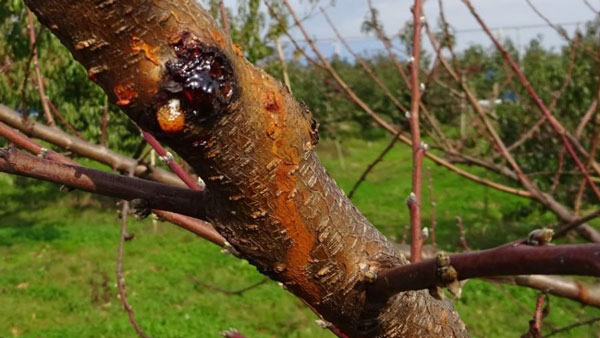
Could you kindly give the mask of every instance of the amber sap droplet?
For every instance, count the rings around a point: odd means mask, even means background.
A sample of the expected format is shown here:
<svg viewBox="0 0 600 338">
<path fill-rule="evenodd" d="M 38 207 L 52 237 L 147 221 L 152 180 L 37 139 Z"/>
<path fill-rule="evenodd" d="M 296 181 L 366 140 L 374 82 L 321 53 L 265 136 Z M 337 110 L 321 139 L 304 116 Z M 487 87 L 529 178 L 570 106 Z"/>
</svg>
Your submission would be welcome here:
<svg viewBox="0 0 600 338">
<path fill-rule="evenodd" d="M 281 273 L 285 271 L 287 267 L 285 263 L 284 263 L 278 262 L 280 263 L 276 263 L 274 267 L 274 271 L 277 273 Z"/>
<path fill-rule="evenodd" d="M 160 107 L 156 113 L 156 117 L 159 125 L 162 130 L 167 133 L 175 133 L 180 131 L 184 128 L 185 124 L 185 115 L 181 108 L 179 99 L 171 99 L 167 104 Z"/>
</svg>

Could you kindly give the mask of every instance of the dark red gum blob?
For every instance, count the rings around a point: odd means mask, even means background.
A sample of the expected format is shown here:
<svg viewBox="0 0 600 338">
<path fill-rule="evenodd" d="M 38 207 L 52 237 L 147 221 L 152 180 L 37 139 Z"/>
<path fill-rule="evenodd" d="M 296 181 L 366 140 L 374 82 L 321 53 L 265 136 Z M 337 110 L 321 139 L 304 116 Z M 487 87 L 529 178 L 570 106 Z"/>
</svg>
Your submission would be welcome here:
<svg viewBox="0 0 600 338">
<path fill-rule="evenodd" d="M 222 112 L 231 101 L 234 95 L 234 77 L 233 70 L 226 56 L 215 48 L 203 46 L 199 41 L 195 39 L 188 33 L 184 33 L 181 40 L 173 45 L 176 55 L 176 59 L 168 61 L 166 65 L 168 79 L 165 87 L 171 94 L 180 95 L 182 100 L 182 107 L 186 113 L 201 117 L 213 116 Z"/>
</svg>

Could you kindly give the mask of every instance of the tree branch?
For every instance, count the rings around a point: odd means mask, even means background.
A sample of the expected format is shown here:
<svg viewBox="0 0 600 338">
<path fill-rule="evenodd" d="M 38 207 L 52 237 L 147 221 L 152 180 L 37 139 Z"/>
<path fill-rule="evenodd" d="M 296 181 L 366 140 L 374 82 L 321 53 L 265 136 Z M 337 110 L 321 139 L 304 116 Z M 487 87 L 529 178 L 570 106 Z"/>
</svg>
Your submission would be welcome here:
<svg viewBox="0 0 600 338">
<path fill-rule="evenodd" d="M 129 200 L 140 198 L 146 200 L 151 208 L 171 211 L 198 218 L 204 218 L 207 197 L 205 192 L 197 192 L 187 189 L 183 189 L 136 178 L 113 174 L 77 166 L 59 163 L 41 158 L 28 155 L 15 149 L 5 149 L 0 149 L 0 171 L 58 183 L 74 188 L 107 196 Z"/>
<path fill-rule="evenodd" d="M 486 277 L 509 275 L 540 274 L 563 275 L 577 275 L 600 276 L 600 244 L 546 246 L 538 246 L 528 245 L 521 241 L 482 251 L 450 255 L 450 264 L 456 271 L 458 280 Z M 438 266 L 435 259 L 429 259 L 421 262 L 397 267 L 381 273 L 371 287 L 370 291 L 380 297 L 387 297 L 402 291 L 420 289 L 447 284 L 437 272 Z"/>
<path fill-rule="evenodd" d="M 70 135 L 56 128 L 52 128 L 36 122 L 30 119 L 25 119 L 13 110 L 1 104 L 0 105 L 0 121 L 30 136 L 41 139 L 72 152 L 80 156 L 92 159 L 109 166 L 114 170 L 122 172 L 128 172 L 131 167 L 135 166 L 135 175 L 170 185 L 184 187 L 186 186 L 177 176 L 161 168 L 140 164 L 136 160 L 117 153 L 105 147 L 93 144 Z"/>
</svg>

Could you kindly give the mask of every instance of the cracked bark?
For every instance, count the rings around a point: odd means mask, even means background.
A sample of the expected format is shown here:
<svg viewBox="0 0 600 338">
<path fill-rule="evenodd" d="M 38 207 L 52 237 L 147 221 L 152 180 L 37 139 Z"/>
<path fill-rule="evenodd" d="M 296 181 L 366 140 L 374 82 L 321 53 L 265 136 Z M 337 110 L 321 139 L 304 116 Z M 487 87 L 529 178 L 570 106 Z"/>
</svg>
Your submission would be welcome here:
<svg viewBox="0 0 600 338">
<path fill-rule="evenodd" d="M 205 11 L 189 0 L 152 1 L 148 0 L 114 1 L 25 0 L 41 22 L 48 27 L 86 68 L 90 77 L 102 87 L 112 102 L 118 105 L 142 128 L 149 131 L 183 157 L 204 180 L 212 198 L 207 206 L 207 217 L 238 252 L 261 272 L 284 284 L 287 289 L 305 301 L 326 319 L 350 337 L 463 337 L 467 335 L 463 324 L 449 304 L 432 298 L 426 291 L 400 293 L 381 303 L 370 301 L 365 293 L 369 273 L 408 262 L 356 209 L 327 174 L 312 149 L 317 141 L 316 126 L 309 111 L 294 99 L 287 89 L 267 74 L 245 61 L 239 48 L 231 43 Z M 175 98 L 182 106 L 173 104 Z"/>
</svg>

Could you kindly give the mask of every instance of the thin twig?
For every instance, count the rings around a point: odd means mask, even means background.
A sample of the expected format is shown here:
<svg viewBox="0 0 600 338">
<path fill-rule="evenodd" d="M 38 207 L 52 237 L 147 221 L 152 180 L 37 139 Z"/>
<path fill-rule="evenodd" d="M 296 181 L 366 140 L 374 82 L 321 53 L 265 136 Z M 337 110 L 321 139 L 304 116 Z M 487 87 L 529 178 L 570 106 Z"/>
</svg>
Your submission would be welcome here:
<svg viewBox="0 0 600 338">
<path fill-rule="evenodd" d="M 430 232 L 431 242 L 433 246 L 437 246 L 436 237 L 437 224 L 436 215 L 436 203 L 434 195 L 433 184 L 433 180 L 430 168 L 427 168 L 426 173 L 428 181 L 429 192 L 431 207 L 430 214 L 431 230 Z"/>
<path fill-rule="evenodd" d="M 41 102 L 43 108 L 46 121 L 50 126 L 55 126 L 56 124 L 52 115 L 48 104 L 44 86 L 43 78 L 41 72 L 39 64 L 38 53 L 36 43 L 36 39 L 34 27 L 34 22 L 33 13 L 27 8 L 27 12 L 29 24 L 29 35 L 30 43 L 33 48 L 33 61 L 36 74 L 37 84 Z"/>
<path fill-rule="evenodd" d="M 28 111 L 26 111 L 26 93 L 29 82 L 31 63 L 32 63 L 34 54 L 37 50 L 37 45 L 39 40 L 36 40 L 34 45 L 30 45 L 30 53 L 24 68 L 24 75 L 23 80 L 21 85 L 19 97 L 20 97 L 19 104 L 20 102 L 20 108 L 24 116 L 28 116 Z M 39 36 L 39 34 L 43 28 L 42 26 L 36 35 Z"/>
<path fill-rule="evenodd" d="M 598 90 L 596 96 L 596 97 L 582 118 L 582 119 L 578 125 L 575 132 L 575 137 L 579 139 L 581 137 L 586 126 L 589 122 L 594 114 L 598 111 L 598 102 L 600 99 L 600 86 L 598 86 Z"/>
<path fill-rule="evenodd" d="M 528 80 L 522 72 L 519 67 L 508 52 L 500 43 L 491 32 L 486 24 L 478 14 L 469 0 L 462 0 L 468 8 L 471 13 L 508 63 L 517 77 L 522 86 L 524 87 L 540 110 L 547 118 L 547 120 L 552 127 L 559 136 L 568 152 L 575 162 L 577 166 L 581 171 L 586 179 L 586 181 L 593 191 L 598 199 L 600 199 L 600 191 L 591 179 L 585 167 L 575 152 L 568 138 L 567 138 L 565 129 L 562 125 L 552 114 L 544 104 L 533 88 Z"/>
<path fill-rule="evenodd" d="M 143 137 L 151 146 L 157 153 L 162 161 L 166 163 L 169 167 L 191 190 L 201 191 L 205 189 L 198 184 L 196 180 L 180 165 L 175 161 L 172 155 L 165 150 L 159 142 L 155 139 L 153 135 L 146 131 L 142 130 Z"/>
<path fill-rule="evenodd" d="M 463 221 L 461 216 L 456 216 L 456 221 L 457 221 L 456 225 L 459 231 L 459 239 L 462 246 L 465 251 L 471 251 L 471 248 L 470 248 L 466 239 L 465 230 L 463 225 Z"/>
<path fill-rule="evenodd" d="M 576 322 L 567 326 L 554 330 L 543 337 L 545 338 L 553 336 L 570 330 L 581 326 L 591 325 L 599 321 L 600 321 L 600 317 L 596 317 L 583 321 Z"/>
<path fill-rule="evenodd" d="M 421 92 L 419 76 L 419 72 L 421 51 L 421 32 L 423 20 L 422 15 L 422 0 L 415 0 L 412 8 L 413 16 L 413 53 L 410 64 L 411 82 L 411 101 L 409 122 L 410 126 L 413 156 L 412 191 L 407 204 L 410 212 L 411 228 L 411 262 L 413 263 L 421 261 L 421 253 L 423 242 L 423 237 L 421 231 L 422 180 L 422 172 L 423 154 L 426 150 L 426 146 L 421 141 L 419 119 L 419 112 Z"/>
<path fill-rule="evenodd" d="M 131 324 L 139 337 L 145 338 L 149 337 L 144 332 L 140 325 L 136 321 L 133 308 L 131 306 L 128 302 L 126 296 L 126 287 L 122 271 L 122 263 L 125 239 L 127 235 L 127 218 L 129 210 L 129 204 L 127 200 L 122 200 L 121 221 L 121 228 L 117 259 L 116 270 L 117 284 L 121 301 L 123 305 L 124 309 L 127 313 Z M 130 174 L 131 177 L 133 171 Z"/>
<path fill-rule="evenodd" d="M 219 0 L 219 6 L 221 19 L 222 25 L 225 35 L 229 37 L 230 35 L 230 27 L 226 10 L 223 0 Z"/>
<path fill-rule="evenodd" d="M 600 125 L 596 125 L 596 131 L 593 135 L 591 142 L 591 148 L 589 153 L 590 155 L 586 164 L 586 168 L 590 168 L 592 162 L 595 157 L 598 148 L 600 144 Z M 574 214 L 578 215 L 582 205 L 583 198 L 585 191 L 585 186 L 586 188 L 584 177 L 580 181 L 574 204 Z"/>
<path fill-rule="evenodd" d="M 57 109 L 51 101 L 47 98 L 47 103 L 49 106 L 54 115 L 60 120 L 63 125 L 77 137 L 81 139 L 84 139 L 80 133 L 69 123 L 66 119 Z"/>
<path fill-rule="evenodd" d="M 572 74 L 574 67 L 575 63 L 576 49 L 573 42 L 570 47 L 569 58 L 567 69 L 567 72 L 564 78 L 563 83 L 557 94 L 554 97 L 548 108 L 551 110 L 553 110 L 561 96 L 562 96 L 568 87 L 572 80 Z M 520 138 L 508 147 L 508 150 L 511 151 L 518 147 L 524 143 L 534 135 L 537 131 L 546 121 L 546 117 L 544 114 L 529 130 L 522 134 Z M 596 98 L 593 102 L 588 111 L 593 107 L 594 111 L 598 101 Z"/>
<path fill-rule="evenodd" d="M 494 286 L 500 291 L 510 300 L 525 313 L 530 314 L 532 314 L 531 310 L 528 308 L 515 297 L 510 291 L 505 289 L 504 285 L 499 284 L 495 283 L 489 283 Z"/>
<path fill-rule="evenodd" d="M 107 130 L 109 115 L 108 97 L 105 98 L 105 103 L 102 110 L 101 127 L 100 143 L 103 147 L 107 145 Z"/>
<path fill-rule="evenodd" d="M 287 64 L 284 57 L 282 45 L 280 40 L 278 36 L 274 36 L 273 39 L 275 40 L 278 56 L 280 62 L 282 67 L 282 71 L 284 82 L 288 90 L 292 93 L 292 90 L 290 81 L 289 77 Z"/>
<path fill-rule="evenodd" d="M 573 44 L 575 46 L 582 47 L 583 51 L 597 60 L 600 60 L 597 52 L 584 45 L 581 45 L 577 39 L 571 39 L 568 35 L 566 31 L 561 27 L 556 25 L 544 15 L 541 11 L 536 8 L 530 0 L 525 0 L 532 10 L 550 27 L 557 32 L 558 35 L 568 42 Z"/>
<path fill-rule="evenodd" d="M 373 6 L 371 0 L 367 0 L 371 17 L 371 24 L 376 34 L 377 38 L 381 41 L 389 56 L 393 64 L 401 77 L 408 86 L 410 82 L 405 70 L 398 60 L 398 58 L 393 51 L 392 44 L 389 38 L 385 34 L 381 25 L 377 17 L 377 10 Z"/>
<path fill-rule="evenodd" d="M 365 72 L 394 104 L 398 108 L 401 113 L 407 111 L 407 108 L 403 105 L 400 102 L 396 97 L 374 72 L 371 68 L 361 56 L 354 52 L 354 50 L 349 46 L 347 42 L 340 33 L 327 14 L 321 6 L 321 12 L 329 25 L 334 32 L 338 39 L 343 45 L 346 49 L 352 55 L 362 68 Z"/>
<path fill-rule="evenodd" d="M 529 323 L 529 330 L 526 334 L 521 337 L 526 338 L 541 338 L 541 329 L 543 316 L 543 312 L 544 294 L 540 293 L 537 298 L 536 302 L 536 306 L 533 318 Z"/>
<path fill-rule="evenodd" d="M 52 150 L 42 147 L 35 142 L 30 139 L 26 136 L 4 124 L 5 123 L 0 122 L 0 135 L 16 145 L 20 147 L 25 149 L 31 153 L 37 156 L 41 156 L 47 159 L 64 163 L 72 165 L 78 165 L 78 163 Z"/>
<path fill-rule="evenodd" d="M 211 223 L 195 218 L 172 212 L 158 209 L 152 209 L 151 211 L 162 220 L 164 220 L 176 225 L 201 237 L 221 247 L 225 247 L 227 244 L 226 240 L 216 231 Z"/>
<path fill-rule="evenodd" d="M 558 237 L 563 235 L 570 231 L 587 222 L 598 217 L 600 217 L 600 209 L 599 209 L 585 216 L 575 220 L 559 228 L 555 233 L 554 237 Z"/>
<path fill-rule="evenodd" d="M 592 11 L 596 14 L 599 14 L 600 12 L 593 7 L 589 2 L 588 0 L 583 0 L 584 4 Z"/>
<path fill-rule="evenodd" d="M 382 161 L 386 154 L 391 150 L 398 139 L 398 136 L 392 138 L 388 144 L 384 149 L 365 169 L 348 194 L 348 198 L 352 198 L 357 190 L 361 184 L 366 178 L 368 174 L 372 171 L 377 164 Z"/>
<path fill-rule="evenodd" d="M 202 287 L 221 293 L 228 295 L 234 295 L 241 296 L 245 292 L 253 289 L 266 283 L 269 279 L 266 277 L 255 283 L 250 284 L 250 285 L 237 290 L 230 290 L 226 289 L 200 281 L 193 275 L 189 275 L 190 280 L 194 283 Z"/>
<path fill-rule="evenodd" d="M 352 102 L 371 117 L 374 121 L 393 135 L 397 135 L 401 132 L 389 123 L 379 115 L 372 110 L 366 103 L 359 98 L 341 78 L 315 46 L 314 42 L 300 23 L 291 6 L 287 5 L 296 23 L 301 30 L 308 44 L 319 58 L 322 62 L 317 62 L 315 59 L 311 58 L 302 50 L 283 24 L 273 9 L 269 2 L 265 0 L 265 3 L 268 7 L 271 15 L 279 21 L 282 29 L 294 44 L 310 62 L 326 70 L 338 84 Z M 430 152 L 425 152 L 425 156 L 436 163 L 461 176 L 481 184 L 487 185 L 495 189 L 523 197 L 532 198 L 534 197 L 531 192 L 506 186 L 475 175 L 452 164 L 446 160 L 437 156 Z M 407 145 L 412 146 L 411 139 L 400 133 L 399 140 Z"/>
<path fill-rule="evenodd" d="M 400 243 L 401 244 L 406 244 L 410 227 L 409 225 L 406 225 L 404 228 L 402 236 Z"/>
<path fill-rule="evenodd" d="M 566 152 L 564 147 L 559 150 L 558 158 L 557 169 L 553 178 L 552 184 L 550 188 L 550 193 L 554 193 L 556 189 L 560 183 L 560 179 L 563 173 L 564 159 L 565 154 Z"/>
</svg>

